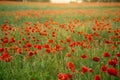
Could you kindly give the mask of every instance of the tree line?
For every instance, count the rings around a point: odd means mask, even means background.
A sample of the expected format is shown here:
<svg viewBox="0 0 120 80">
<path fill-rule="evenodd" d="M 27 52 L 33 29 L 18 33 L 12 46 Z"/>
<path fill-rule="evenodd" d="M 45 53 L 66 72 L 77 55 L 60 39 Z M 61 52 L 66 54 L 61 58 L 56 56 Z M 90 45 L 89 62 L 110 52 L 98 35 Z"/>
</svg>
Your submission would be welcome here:
<svg viewBox="0 0 120 80">
<path fill-rule="evenodd" d="M 50 2 L 50 0 L 0 0 L 1 1 L 17 1 L 30 2 Z M 120 2 L 120 0 L 82 0 L 84 2 Z M 76 2 L 81 1 L 81 0 L 76 0 Z"/>
<path fill-rule="evenodd" d="M 120 2 L 120 0 L 81 0 L 84 2 Z M 80 0 L 75 0 L 78 1 Z"/>
<path fill-rule="evenodd" d="M 17 1 L 30 2 L 50 2 L 50 0 L 0 0 L 1 1 Z"/>
</svg>

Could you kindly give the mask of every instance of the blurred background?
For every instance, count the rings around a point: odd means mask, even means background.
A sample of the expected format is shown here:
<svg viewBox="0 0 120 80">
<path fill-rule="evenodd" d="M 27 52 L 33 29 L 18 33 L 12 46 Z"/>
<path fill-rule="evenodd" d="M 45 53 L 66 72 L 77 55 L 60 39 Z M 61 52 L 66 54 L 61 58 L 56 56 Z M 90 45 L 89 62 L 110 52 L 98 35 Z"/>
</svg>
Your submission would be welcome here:
<svg viewBox="0 0 120 80">
<path fill-rule="evenodd" d="M 45 2 L 58 3 L 74 3 L 87 2 L 120 2 L 120 0 L 0 0 L 1 1 L 17 1 L 30 2 Z"/>
</svg>

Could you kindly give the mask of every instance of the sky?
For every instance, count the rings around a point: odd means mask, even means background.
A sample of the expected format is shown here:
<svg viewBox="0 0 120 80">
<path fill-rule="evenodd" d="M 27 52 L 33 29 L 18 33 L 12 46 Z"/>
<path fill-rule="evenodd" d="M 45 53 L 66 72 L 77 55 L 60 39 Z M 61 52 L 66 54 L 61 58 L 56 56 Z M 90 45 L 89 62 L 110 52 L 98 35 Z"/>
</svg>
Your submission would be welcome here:
<svg viewBox="0 0 120 80">
<path fill-rule="evenodd" d="M 77 1 L 75 0 L 51 0 L 52 3 L 68 3 L 72 1 Z"/>
</svg>

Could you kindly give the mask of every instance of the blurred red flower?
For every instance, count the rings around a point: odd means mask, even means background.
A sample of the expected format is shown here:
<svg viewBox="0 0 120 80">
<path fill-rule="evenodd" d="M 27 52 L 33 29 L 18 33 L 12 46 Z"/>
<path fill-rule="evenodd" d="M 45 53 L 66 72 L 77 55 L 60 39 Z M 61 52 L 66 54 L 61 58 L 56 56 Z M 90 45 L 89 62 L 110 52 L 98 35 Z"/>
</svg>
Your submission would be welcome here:
<svg viewBox="0 0 120 80">
<path fill-rule="evenodd" d="M 115 56 L 115 58 L 108 61 L 108 64 L 114 67 L 116 67 L 117 63 L 118 65 L 118 60 Z"/>
<path fill-rule="evenodd" d="M 50 48 L 46 48 L 46 52 L 49 53 L 51 52 L 51 49 Z"/>
<path fill-rule="evenodd" d="M 4 43 L 8 43 L 9 41 L 8 37 L 6 36 L 0 40 Z"/>
<path fill-rule="evenodd" d="M 86 54 L 82 54 L 81 57 L 82 58 L 84 59 L 88 57 L 87 56 Z"/>
<path fill-rule="evenodd" d="M 98 57 L 93 57 L 92 60 L 96 62 L 99 62 L 100 60 L 100 58 Z"/>
<path fill-rule="evenodd" d="M 32 47 L 32 44 L 31 43 L 26 43 L 26 47 L 30 47 L 28 48 Z"/>
<path fill-rule="evenodd" d="M 117 70 L 114 68 L 108 68 L 107 73 L 111 76 L 118 76 L 118 70 Z"/>
<path fill-rule="evenodd" d="M 44 47 L 45 48 L 50 48 L 50 45 L 49 44 L 45 44 Z"/>
<path fill-rule="evenodd" d="M 0 60 L 2 60 L 6 62 L 10 62 L 11 56 L 7 53 L 9 52 L 5 52 L 1 55 Z"/>
<path fill-rule="evenodd" d="M 33 56 L 34 54 L 34 52 L 33 51 L 29 51 L 28 54 L 28 56 Z"/>
<path fill-rule="evenodd" d="M 58 80 L 68 80 L 72 79 L 72 74 L 59 73 L 58 76 Z"/>
<path fill-rule="evenodd" d="M 85 66 L 82 66 L 82 74 L 83 74 L 89 71 L 89 68 Z"/>
<path fill-rule="evenodd" d="M 68 62 L 67 64 L 67 68 L 71 70 L 73 72 L 75 72 L 75 66 L 72 62 Z"/>
<path fill-rule="evenodd" d="M 119 52 L 115 55 L 118 57 L 120 57 L 120 52 Z"/>
<path fill-rule="evenodd" d="M 91 67 L 89 70 L 90 73 L 93 73 L 93 69 Z"/>
<path fill-rule="evenodd" d="M 95 75 L 94 78 L 94 80 L 101 80 L 100 75 Z"/>
<path fill-rule="evenodd" d="M 66 54 L 67 57 L 71 57 L 71 54 L 69 53 Z"/>
<path fill-rule="evenodd" d="M 110 54 L 108 52 L 104 52 L 104 57 L 110 57 Z"/>
<path fill-rule="evenodd" d="M 100 69 L 100 71 L 105 72 L 106 72 L 108 67 L 103 64 Z"/>
<path fill-rule="evenodd" d="M 49 39 L 48 43 L 49 42 L 50 43 L 54 43 L 54 40 L 53 39 Z"/>
<path fill-rule="evenodd" d="M 4 50 L 4 48 L 0 48 L 0 52 L 3 52 Z"/>
</svg>

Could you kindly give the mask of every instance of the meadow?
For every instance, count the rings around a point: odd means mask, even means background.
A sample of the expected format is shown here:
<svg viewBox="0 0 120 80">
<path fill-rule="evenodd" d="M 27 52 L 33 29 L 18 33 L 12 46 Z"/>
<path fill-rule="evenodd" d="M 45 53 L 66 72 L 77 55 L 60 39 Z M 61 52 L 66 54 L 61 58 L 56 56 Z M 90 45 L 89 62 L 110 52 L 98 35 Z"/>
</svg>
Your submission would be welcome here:
<svg viewBox="0 0 120 80">
<path fill-rule="evenodd" d="M 84 3 L 62 4 L 41 3 L 19 2 L 2 2 L 1 0 L 0 5 L 0 80 L 120 80 L 120 3 Z"/>
</svg>

